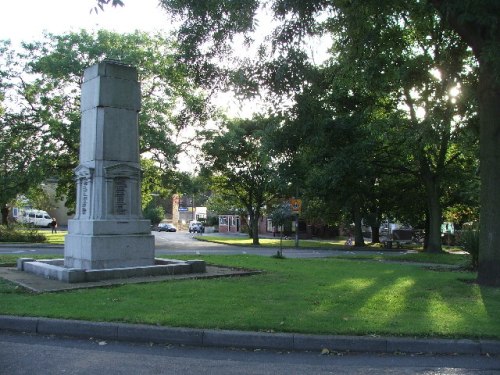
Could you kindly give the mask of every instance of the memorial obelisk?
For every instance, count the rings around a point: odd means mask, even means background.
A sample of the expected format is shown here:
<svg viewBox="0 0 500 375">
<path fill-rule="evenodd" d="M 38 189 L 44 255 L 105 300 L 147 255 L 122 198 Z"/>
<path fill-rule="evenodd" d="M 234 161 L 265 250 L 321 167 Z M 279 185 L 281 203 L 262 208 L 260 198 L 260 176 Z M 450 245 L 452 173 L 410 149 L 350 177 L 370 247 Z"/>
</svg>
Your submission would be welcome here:
<svg viewBox="0 0 500 375">
<path fill-rule="evenodd" d="M 150 221 L 143 219 L 141 208 L 141 171 L 139 161 L 138 116 L 141 107 L 140 88 L 136 69 L 113 61 L 104 61 L 85 70 L 83 79 L 81 101 L 81 137 L 79 166 L 75 170 L 77 186 L 76 213 L 74 219 L 69 221 L 68 234 L 65 239 L 64 260 L 64 267 L 90 270 L 101 269 L 149 266 L 154 265 L 154 238 L 150 231 Z"/>
</svg>

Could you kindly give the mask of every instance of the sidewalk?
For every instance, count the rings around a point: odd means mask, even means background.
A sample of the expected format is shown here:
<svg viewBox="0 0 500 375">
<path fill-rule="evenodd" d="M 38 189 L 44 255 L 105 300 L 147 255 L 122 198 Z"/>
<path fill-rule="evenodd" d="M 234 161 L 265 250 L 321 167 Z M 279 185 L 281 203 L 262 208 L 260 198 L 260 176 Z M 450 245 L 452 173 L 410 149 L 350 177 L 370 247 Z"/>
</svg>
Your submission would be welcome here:
<svg viewBox="0 0 500 375">
<path fill-rule="evenodd" d="M 193 346 L 218 347 L 227 347 L 256 350 L 263 349 L 282 351 L 310 351 L 326 354 L 333 352 L 411 353 L 416 354 L 455 354 L 478 355 L 500 355 L 500 341 L 487 340 L 402 338 L 396 337 L 354 336 L 315 335 L 286 333 L 271 333 L 219 330 L 164 327 L 134 324 L 95 322 L 29 317 L 0 316 L 0 330 L 46 335 L 64 336 L 105 340 Z"/>
</svg>

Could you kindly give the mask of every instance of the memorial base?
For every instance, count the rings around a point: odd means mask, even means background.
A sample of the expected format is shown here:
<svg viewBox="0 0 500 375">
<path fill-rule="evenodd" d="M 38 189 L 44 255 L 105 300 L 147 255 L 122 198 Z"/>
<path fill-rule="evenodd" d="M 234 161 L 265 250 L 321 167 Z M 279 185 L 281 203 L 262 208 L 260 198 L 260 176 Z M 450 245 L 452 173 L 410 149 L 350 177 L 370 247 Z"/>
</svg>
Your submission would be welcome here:
<svg viewBox="0 0 500 375">
<path fill-rule="evenodd" d="M 67 283 L 84 283 L 116 279 L 124 279 L 136 277 L 149 277 L 169 275 L 198 274 L 202 274 L 206 272 L 206 263 L 202 260 L 189 260 L 185 261 L 172 259 L 155 259 L 153 265 L 147 266 L 126 267 L 106 269 L 90 270 L 72 268 L 64 267 L 64 259 L 38 260 L 27 258 L 19 258 L 17 262 L 17 270 L 24 271 L 48 279 L 57 280 Z"/>
<path fill-rule="evenodd" d="M 99 269 L 150 266 L 154 264 L 154 236 L 150 234 L 108 235 L 97 235 L 99 236 L 76 234 L 68 234 L 65 239 L 64 262 L 64 267 L 90 270 Z"/>
</svg>

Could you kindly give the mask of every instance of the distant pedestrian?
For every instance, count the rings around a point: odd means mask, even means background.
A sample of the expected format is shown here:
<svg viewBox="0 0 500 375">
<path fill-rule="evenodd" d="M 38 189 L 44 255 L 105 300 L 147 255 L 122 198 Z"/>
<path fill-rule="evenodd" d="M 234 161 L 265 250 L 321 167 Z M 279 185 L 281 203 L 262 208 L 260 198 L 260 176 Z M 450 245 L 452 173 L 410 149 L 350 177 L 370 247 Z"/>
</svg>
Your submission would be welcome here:
<svg viewBox="0 0 500 375">
<path fill-rule="evenodd" d="M 57 222 L 55 218 L 53 218 L 51 223 L 50 224 L 52 231 L 52 233 L 57 233 Z"/>
</svg>

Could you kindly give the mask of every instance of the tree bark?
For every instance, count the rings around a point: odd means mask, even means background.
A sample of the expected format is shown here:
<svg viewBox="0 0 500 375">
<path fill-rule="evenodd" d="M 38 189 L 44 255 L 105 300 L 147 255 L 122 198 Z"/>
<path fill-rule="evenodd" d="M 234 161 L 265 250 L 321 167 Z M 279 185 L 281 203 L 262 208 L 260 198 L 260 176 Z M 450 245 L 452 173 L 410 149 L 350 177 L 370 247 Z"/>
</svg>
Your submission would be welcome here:
<svg viewBox="0 0 500 375">
<path fill-rule="evenodd" d="M 494 65 L 480 60 L 479 91 L 480 139 L 480 176 L 481 180 L 480 209 L 480 242 L 478 276 L 478 283 L 482 285 L 500 286 L 500 196 L 499 192 L 500 180 L 500 90 L 499 77 L 495 73 Z"/>
<path fill-rule="evenodd" d="M 357 207 L 354 211 L 354 237 L 355 241 L 354 245 L 357 246 L 365 246 L 362 230 L 362 216 L 360 211 Z"/>
<path fill-rule="evenodd" d="M 5 226 L 8 226 L 8 220 L 9 208 L 4 204 L 1 209 L 1 224 Z"/>
<path fill-rule="evenodd" d="M 434 253 L 438 253 L 442 252 L 441 228 L 442 220 L 442 209 L 440 201 L 439 184 L 437 177 L 430 175 L 423 176 L 426 191 L 428 214 L 428 234 L 426 246 L 424 248 L 424 252 Z"/>
<path fill-rule="evenodd" d="M 493 57 L 492 49 L 497 47 L 500 41 L 500 29 L 497 24 L 500 7 L 497 1 L 488 3 L 491 8 L 485 9 L 486 5 L 477 4 L 478 9 L 468 8 L 463 0 L 430 0 L 452 30 L 458 33 L 471 48 L 479 62 L 479 87 L 478 96 L 480 131 L 480 176 L 481 182 L 480 205 L 480 237 L 478 279 L 478 283 L 482 285 L 500 286 L 500 196 L 497 191 L 500 181 L 500 81 L 498 74 L 500 67 L 500 59 L 497 52 Z M 486 10 L 491 17 L 489 23 L 484 22 L 484 14 Z M 479 12 L 467 14 L 475 10 Z"/>
<path fill-rule="evenodd" d="M 256 213 L 251 210 L 249 210 L 249 214 L 250 222 L 249 229 L 251 233 L 252 243 L 254 245 L 259 245 L 259 234 L 258 221 L 260 217 L 260 213 Z"/>
<path fill-rule="evenodd" d="M 371 226 L 371 234 L 372 232 L 371 239 L 372 243 L 380 243 L 380 225 L 376 226 Z"/>
</svg>

